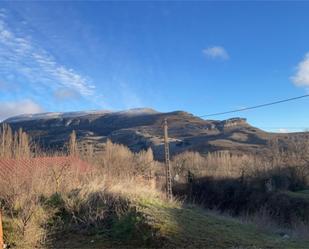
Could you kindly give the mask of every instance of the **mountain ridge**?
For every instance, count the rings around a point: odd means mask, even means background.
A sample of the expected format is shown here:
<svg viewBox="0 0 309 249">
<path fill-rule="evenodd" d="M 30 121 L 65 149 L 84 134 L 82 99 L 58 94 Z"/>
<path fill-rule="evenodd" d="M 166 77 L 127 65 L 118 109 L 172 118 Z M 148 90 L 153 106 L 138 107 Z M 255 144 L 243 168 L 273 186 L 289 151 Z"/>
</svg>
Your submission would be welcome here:
<svg viewBox="0 0 309 249">
<path fill-rule="evenodd" d="M 14 130 L 22 128 L 32 136 L 36 141 L 40 141 L 44 148 L 49 148 L 53 149 L 62 146 L 67 142 L 70 133 L 75 130 L 80 141 L 93 144 L 98 148 L 108 139 L 114 142 L 126 145 L 133 151 L 139 151 L 152 147 L 156 158 L 160 160 L 163 158 L 163 135 L 162 124 L 165 118 L 168 120 L 169 128 L 169 136 L 171 153 L 176 154 L 186 151 L 196 151 L 203 154 L 216 151 L 228 151 L 231 153 L 252 153 L 263 152 L 270 140 L 275 139 L 286 141 L 292 137 L 308 135 L 309 133 L 288 133 L 284 134 L 267 132 L 252 126 L 248 123 L 246 119 L 237 117 L 225 120 L 205 120 L 190 113 L 183 111 L 161 112 L 148 108 L 138 108 L 122 111 L 100 111 L 57 113 L 49 113 L 12 117 L 3 122 L 10 124 Z"/>
</svg>

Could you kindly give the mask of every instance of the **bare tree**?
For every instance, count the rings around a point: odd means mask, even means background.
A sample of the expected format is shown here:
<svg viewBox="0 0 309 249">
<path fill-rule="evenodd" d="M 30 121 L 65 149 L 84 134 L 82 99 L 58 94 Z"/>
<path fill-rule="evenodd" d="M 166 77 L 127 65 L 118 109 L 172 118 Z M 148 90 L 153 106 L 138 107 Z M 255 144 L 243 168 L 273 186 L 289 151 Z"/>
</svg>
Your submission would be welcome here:
<svg viewBox="0 0 309 249">
<path fill-rule="evenodd" d="M 30 158 L 32 155 L 32 148 L 33 146 L 28 135 L 21 128 L 16 132 L 15 132 L 13 136 L 13 132 L 11 128 L 8 124 L 3 124 L 0 128 L 0 157 L 5 158 Z"/>
<path fill-rule="evenodd" d="M 13 135 L 11 127 L 7 124 L 4 123 L 0 129 L 1 148 L 0 152 L 1 157 L 7 158 L 11 158 L 12 156 L 13 151 L 12 150 L 13 141 L 14 141 Z"/>
</svg>

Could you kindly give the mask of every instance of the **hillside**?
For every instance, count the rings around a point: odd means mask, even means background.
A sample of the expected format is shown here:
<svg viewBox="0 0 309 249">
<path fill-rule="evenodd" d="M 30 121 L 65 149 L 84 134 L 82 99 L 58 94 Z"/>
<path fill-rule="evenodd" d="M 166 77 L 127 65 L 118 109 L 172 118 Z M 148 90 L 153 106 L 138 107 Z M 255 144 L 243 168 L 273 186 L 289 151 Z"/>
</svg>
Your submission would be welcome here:
<svg viewBox="0 0 309 249">
<path fill-rule="evenodd" d="M 9 123 L 14 129 L 22 128 L 41 144 L 46 148 L 55 148 L 64 144 L 68 139 L 69 135 L 74 129 L 77 133 L 79 140 L 95 144 L 97 148 L 109 138 L 114 142 L 124 144 L 134 151 L 139 151 L 151 146 L 157 159 L 162 159 L 163 146 L 162 121 L 167 118 L 169 125 L 169 130 L 170 144 L 172 153 L 179 153 L 187 150 L 196 151 L 203 153 L 226 150 L 235 153 L 255 153 L 263 151 L 268 142 L 274 138 L 280 138 L 283 142 L 292 137 L 299 136 L 303 137 L 309 133 L 297 133 L 283 134 L 269 133 L 250 125 L 245 119 L 239 118 L 235 118 L 221 121 L 217 120 L 204 120 L 189 113 L 182 111 L 163 113 L 150 109 L 132 109 L 127 111 L 114 112 L 106 111 L 81 112 L 65 113 L 50 113 L 30 115 L 23 115 L 7 119 L 3 122 Z"/>
</svg>

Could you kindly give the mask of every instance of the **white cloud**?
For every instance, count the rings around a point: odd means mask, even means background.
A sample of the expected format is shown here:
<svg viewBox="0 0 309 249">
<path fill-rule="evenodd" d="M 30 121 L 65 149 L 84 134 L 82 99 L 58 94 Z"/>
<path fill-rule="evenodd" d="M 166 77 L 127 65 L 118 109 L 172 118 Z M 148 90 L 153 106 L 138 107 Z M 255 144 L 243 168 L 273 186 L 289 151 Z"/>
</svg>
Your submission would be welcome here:
<svg viewBox="0 0 309 249">
<path fill-rule="evenodd" d="M 43 108 L 41 106 L 30 99 L 26 99 L 24 100 L 12 102 L 8 101 L 4 101 L 0 102 L 0 107 L 1 105 L 0 112 L 0 121 L 13 116 L 23 114 L 31 114 L 43 112 Z"/>
<path fill-rule="evenodd" d="M 281 128 L 277 130 L 277 132 L 282 133 L 287 133 L 291 132 L 287 129 L 285 128 Z"/>
<path fill-rule="evenodd" d="M 206 57 L 216 59 L 221 59 L 225 60 L 229 59 L 229 56 L 227 52 L 224 47 L 220 46 L 213 46 L 202 50 L 203 53 Z"/>
<path fill-rule="evenodd" d="M 291 77 L 291 79 L 296 86 L 300 86 L 309 87 L 309 51 L 305 56 L 303 60 L 299 63 L 297 67 L 297 71 L 295 75 Z"/>
<path fill-rule="evenodd" d="M 58 62 L 51 53 L 47 51 L 41 46 L 36 43 L 28 36 L 22 33 L 13 31 L 8 25 L 5 20 L 5 16 L 0 14 L 0 62 L 1 66 L 0 71 L 0 75 L 3 74 L 13 73 L 24 78 L 35 87 L 38 89 L 46 88 L 54 90 L 61 87 L 73 89 L 81 95 L 86 96 L 93 95 L 95 87 L 91 82 L 91 80 L 87 77 L 82 75 L 75 70 L 67 67 Z"/>
</svg>

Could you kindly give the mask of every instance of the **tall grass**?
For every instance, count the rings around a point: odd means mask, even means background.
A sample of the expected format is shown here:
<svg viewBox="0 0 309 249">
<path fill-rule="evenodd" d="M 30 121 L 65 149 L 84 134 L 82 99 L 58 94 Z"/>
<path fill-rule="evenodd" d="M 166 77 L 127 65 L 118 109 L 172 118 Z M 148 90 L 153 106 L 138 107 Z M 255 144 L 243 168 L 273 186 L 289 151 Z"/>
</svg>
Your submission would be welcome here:
<svg viewBox="0 0 309 249">
<path fill-rule="evenodd" d="M 0 200 L 5 216 L 5 235 L 6 242 L 13 246 L 28 248 L 41 247 L 50 244 L 59 233 L 67 230 L 85 233 L 98 230 L 107 231 L 110 236 L 116 234 L 127 239 L 139 239 L 133 228 L 143 227 L 146 232 L 143 236 L 147 239 L 151 238 L 151 233 L 138 212 L 131 204 L 132 200 L 139 198 L 164 198 L 160 190 L 164 189 L 164 169 L 162 163 L 155 161 L 151 149 L 137 153 L 131 152 L 127 147 L 107 141 L 100 152 L 94 151 L 91 145 L 79 143 L 74 131 L 71 136 L 66 147 L 62 149 L 62 156 L 81 159 L 89 164 L 86 170 L 82 170 L 73 159 L 69 165 L 57 163 L 59 153 L 47 155 L 54 158 L 53 163 L 44 168 L 37 164 L 32 167 L 24 167 L 21 159 L 46 157 L 46 154 L 40 152 L 22 130 L 14 134 L 8 126 L 3 126 L 0 130 L 0 159 L 13 159 L 18 162 L 7 174 L 0 174 L 1 181 L 0 188 Z M 184 185 L 185 194 L 190 193 L 191 197 L 205 206 L 219 209 L 224 206 L 223 211 L 237 210 L 255 216 L 266 217 L 265 213 L 261 214 L 262 209 L 250 214 L 251 206 L 243 200 L 256 196 L 271 203 L 279 203 L 278 191 L 293 191 L 303 189 L 308 186 L 309 169 L 308 165 L 309 147 L 307 143 L 292 141 L 288 147 L 281 147 L 278 141 L 270 144 L 270 152 L 263 157 L 255 155 L 233 155 L 227 152 L 215 153 L 204 155 L 194 152 L 188 152 L 175 156 L 172 161 L 174 186 Z M 188 187 L 188 172 L 193 176 L 194 186 Z M 304 231 L 309 227 L 306 219 L 302 226 Z M 267 189 L 266 183 L 271 179 L 271 190 Z M 300 223 L 295 222 L 291 224 L 300 227 Z M 299 212 L 307 212 L 300 207 Z M 289 207 L 295 207 L 293 202 Z M 121 229 L 127 225 L 127 229 Z M 282 201 L 283 206 L 287 203 Z"/>
<path fill-rule="evenodd" d="M 129 195 L 133 198 L 142 194 L 146 196 L 159 195 L 154 188 L 145 187 L 151 180 L 155 164 L 151 150 L 133 153 L 123 146 L 114 144 L 109 141 L 105 144 L 103 151 L 95 156 L 89 157 L 89 148 L 78 144 L 74 131 L 68 144 L 68 149 L 62 149 L 69 152 L 61 156 L 57 153 L 48 156 L 51 162 L 47 165 L 40 165 L 40 157 L 44 161 L 45 155 L 31 149 L 32 145 L 26 134 L 20 130 L 15 136 L 9 126 L 4 125 L 1 131 L 0 159 L 8 162 L 7 168 L 2 169 L 0 189 L 0 202 L 5 215 L 5 240 L 9 245 L 21 248 L 33 248 L 37 246 L 42 247 L 50 240 L 50 234 L 60 229 L 70 228 L 81 229 L 104 225 L 112 217 L 118 217 L 124 212 L 128 212 L 128 200 L 124 197 Z M 89 167 L 81 171 L 76 158 L 81 158 L 88 162 Z M 73 159 L 65 163 L 59 163 L 58 160 L 62 161 L 64 157 Z M 20 151 L 15 154 L 15 150 Z"/>
</svg>

